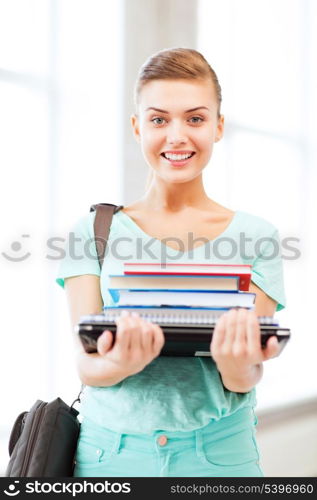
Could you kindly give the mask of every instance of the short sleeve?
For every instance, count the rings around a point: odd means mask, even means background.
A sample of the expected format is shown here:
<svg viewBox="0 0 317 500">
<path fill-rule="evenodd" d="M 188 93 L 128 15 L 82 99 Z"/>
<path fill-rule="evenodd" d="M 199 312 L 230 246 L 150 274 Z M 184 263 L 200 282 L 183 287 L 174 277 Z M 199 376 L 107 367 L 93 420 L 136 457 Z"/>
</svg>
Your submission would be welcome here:
<svg viewBox="0 0 317 500">
<path fill-rule="evenodd" d="M 78 220 L 78 221 L 66 236 L 66 242 L 59 262 L 56 281 L 61 287 L 64 287 L 65 278 L 75 276 L 90 274 L 100 276 L 100 269 L 95 245 L 93 224 L 95 216 L 95 212 L 92 212 Z"/>
<path fill-rule="evenodd" d="M 278 231 L 274 228 L 272 232 L 266 236 L 263 236 L 257 239 L 255 247 L 255 259 L 252 268 L 252 273 L 251 280 L 270 297 L 277 302 L 276 312 L 285 308 L 286 303 L 284 287 L 283 268 L 280 240 Z"/>
</svg>

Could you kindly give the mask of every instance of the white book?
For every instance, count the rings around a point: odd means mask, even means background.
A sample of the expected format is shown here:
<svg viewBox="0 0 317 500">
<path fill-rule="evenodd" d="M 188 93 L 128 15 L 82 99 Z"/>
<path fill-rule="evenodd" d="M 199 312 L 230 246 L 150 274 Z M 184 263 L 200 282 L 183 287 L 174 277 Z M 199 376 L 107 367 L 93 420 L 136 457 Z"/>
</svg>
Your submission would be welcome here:
<svg viewBox="0 0 317 500">
<path fill-rule="evenodd" d="M 246 292 L 221 292 L 179 291 L 140 291 L 120 290 L 118 294 L 119 296 L 116 305 L 121 306 L 129 305 L 134 306 L 140 305 L 145 306 L 160 306 L 169 305 L 174 306 L 211 307 L 243 307 L 250 308 L 254 306 L 256 293 Z"/>
</svg>

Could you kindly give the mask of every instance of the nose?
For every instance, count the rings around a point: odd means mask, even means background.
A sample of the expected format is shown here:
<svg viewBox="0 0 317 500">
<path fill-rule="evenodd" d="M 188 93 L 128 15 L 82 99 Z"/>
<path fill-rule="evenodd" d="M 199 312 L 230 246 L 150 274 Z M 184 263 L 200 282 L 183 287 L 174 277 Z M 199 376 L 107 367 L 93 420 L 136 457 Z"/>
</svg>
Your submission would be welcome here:
<svg viewBox="0 0 317 500">
<path fill-rule="evenodd" d="M 175 122 L 171 122 L 168 128 L 167 133 L 167 140 L 168 144 L 173 145 L 185 144 L 187 142 L 187 138 L 183 124 L 177 121 L 173 121 Z"/>
</svg>

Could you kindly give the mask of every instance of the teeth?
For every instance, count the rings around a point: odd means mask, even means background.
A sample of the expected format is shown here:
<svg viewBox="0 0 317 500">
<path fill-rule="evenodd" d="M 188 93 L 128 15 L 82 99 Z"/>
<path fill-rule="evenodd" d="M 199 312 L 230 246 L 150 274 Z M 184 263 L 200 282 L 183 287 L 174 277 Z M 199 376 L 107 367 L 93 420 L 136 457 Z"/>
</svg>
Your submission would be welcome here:
<svg viewBox="0 0 317 500">
<path fill-rule="evenodd" d="M 176 161 L 184 160 L 192 156 L 192 153 L 182 154 L 176 154 L 164 153 L 164 155 L 167 159 L 171 160 Z"/>
</svg>

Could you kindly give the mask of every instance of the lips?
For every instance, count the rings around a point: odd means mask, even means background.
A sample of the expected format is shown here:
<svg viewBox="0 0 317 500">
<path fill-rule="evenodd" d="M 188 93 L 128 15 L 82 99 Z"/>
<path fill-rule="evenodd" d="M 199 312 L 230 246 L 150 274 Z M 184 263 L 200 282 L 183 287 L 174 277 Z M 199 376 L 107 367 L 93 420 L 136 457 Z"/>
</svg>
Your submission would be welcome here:
<svg viewBox="0 0 317 500">
<path fill-rule="evenodd" d="M 196 152 L 190 151 L 166 151 L 160 154 L 166 159 L 171 162 L 183 162 L 191 158 L 195 153 Z"/>
<path fill-rule="evenodd" d="M 192 151 L 166 151 L 162 153 L 161 154 L 162 158 L 173 168 L 179 168 L 186 167 L 191 161 L 196 152 Z"/>
</svg>

